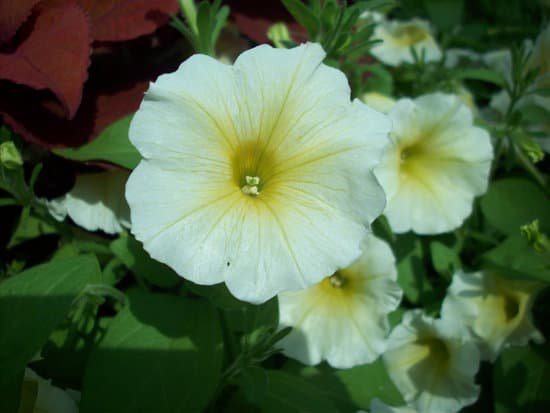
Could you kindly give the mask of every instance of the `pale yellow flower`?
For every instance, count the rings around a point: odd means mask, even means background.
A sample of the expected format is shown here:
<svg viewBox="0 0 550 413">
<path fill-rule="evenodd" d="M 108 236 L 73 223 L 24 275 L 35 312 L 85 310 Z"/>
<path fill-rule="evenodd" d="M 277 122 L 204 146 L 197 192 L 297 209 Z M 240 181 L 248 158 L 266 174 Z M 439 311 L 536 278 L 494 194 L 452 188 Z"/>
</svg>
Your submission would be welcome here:
<svg viewBox="0 0 550 413">
<path fill-rule="evenodd" d="M 478 350 L 466 329 L 452 319 L 434 319 L 426 316 L 418 309 L 406 313 L 401 323 L 390 334 L 388 348 L 383 357 L 389 376 L 400 391 L 405 401 L 412 407 L 423 413 L 456 413 L 463 407 L 475 402 L 479 394 L 479 388 L 473 381 L 478 370 L 480 359 Z"/>
<path fill-rule="evenodd" d="M 410 48 L 413 48 L 419 57 L 423 54 L 425 62 L 439 61 L 442 57 L 441 50 L 432 36 L 431 29 L 428 22 L 420 19 L 413 19 L 409 21 L 383 21 L 376 26 L 373 36 L 373 38 L 382 40 L 382 42 L 374 46 L 371 50 L 371 54 L 379 60 L 384 63 L 391 66 L 398 66 L 403 63 L 414 63 L 414 58 Z"/>
<path fill-rule="evenodd" d="M 531 308 L 537 291 L 540 286 L 536 283 L 515 279 L 508 279 L 490 272 L 482 272 L 470 273 L 458 272 L 453 276 L 453 280 L 443 304 L 442 313 L 444 318 L 452 318 L 468 327 L 477 339 L 484 359 L 494 361 L 504 348 L 514 345 L 526 345 L 530 339 L 539 342 L 543 341 L 543 337 L 533 324 L 531 318 Z"/>
<path fill-rule="evenodd" d="M 262 302 L 282 291 L 309 287 L 357 258 L 369 223 L 384 209 L 384 195 L 372 172 L 387 141 L 390 124 L 387 118 L 357 100 L 350 102 L 350 89 L 343 73 L 322 63 L 325 53 L 319 45 L 310 43 L 291 49 L 277 49 L 264 45 L 245 51 L 231 67 L 204 55 L 193 55 L 176 72 L 162 76 L 152 85 L 131 124 L 130 139 L 144 158 L 129 178 L 126 194 L 131 209 L 132 231 L 152 257 L 171 266 L 178 274 L 200 284 L 214 284 L 224 281 L 235 297 L 252 302 Z"/>
<path fill-rule="evenodd" d="M 393 123 L 393 129 L 390 137 L 392 144 L 388 147 L 380 164 L 376 169 L 376 174 L 387 195 L 388 201 L 385 213 L 393 230 L 399 234 L 411 230 L 420 234 L 436 234 L 445 232 L 458 228 L 471 212 L 474 197 L 482 194 L 486 191 L 490 167 L 493 154 L 489 134 L 483 129 L 474 126 L 471 111 L 457 96 L 437 93 L 422 96 L 413 100 L 405 98 L 398 101 L 388 114 Z"/>
<path fill-rule="evenodd" d="M 403 293 L 396 282 L 397 276 L 394 256 L 389 246 L 383 241 L 369 234 L 362 244 L 362 256 L 350 266 L 338 271 L 318 284 L 305 290 L 279 294 L 279 318 L 281 327 L 292 326 L 293 331 L 279 343 L 286 355 L 311 365 L 326 360 L 331 365 L 338 368 L 346 368 L 374 361 L 386 348 L 386 337 L 389 331 L 387 315 L 399 305 Z"/>
</svg>

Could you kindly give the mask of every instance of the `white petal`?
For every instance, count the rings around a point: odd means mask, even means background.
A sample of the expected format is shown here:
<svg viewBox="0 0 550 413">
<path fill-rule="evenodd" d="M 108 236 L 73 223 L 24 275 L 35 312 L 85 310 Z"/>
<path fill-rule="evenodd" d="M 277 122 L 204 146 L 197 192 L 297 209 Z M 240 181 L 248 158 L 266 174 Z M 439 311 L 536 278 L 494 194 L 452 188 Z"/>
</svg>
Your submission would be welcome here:
<svg viewBox="0 0 550 413">
<path fill-rule="evenodd" d="M 130 228 L 130 212 L 124 197 L 124 186 L 129 174 L 125 171 L 111 171 L 94 174 L 77 175 L 75 184 L 72 190 L 62 197 L 46 202 L 49 211 L 57 220 L 63 220 L 67 215 L 78 225 L 90 231 L 101 230 L 109 234 L 114 234 L 122 231 L 123 227 Z"/>
<path fill-rule="evenodd" d="M 384 63 L 391 66 L 397 66 L 403 63 L 413 63 L 414 59 L 409 48 L 413 47 L 419 56 L 424 53 L 425 62 L 437 61 L 441 59 L 442 54 L 437 44 L 431 34 L 429 24 L 421 19 L 413 19 L 405 22 L 395 21 L 385 21 L 377 25 L 374 32 L 373 38 L 382 40 L 382 43 L 375 45 L 371 50 L 372 55 Z"/>
<path fill-rule="evenodd" d="M 497 275 L 485 272 L 470 273 L 458 272 L 453 276 L 453 280 L 442 306 L 442 317 L 452 319 L 467 326 L 477 338 L 484 359 L 494 361 L 505 347 L 513 345 L 525 345 L 530 340 L 541 341 L 542 337 L 532 322 L 530 310 L 539 286 L 535 283 L 525 281 L 506 279 Z"/>
<path fill-rule="evenodd" d="M 317 364 L 323 359 L 336 368 L 348 368 L 356 365 L 374 361 L 385 349 L 385 338 L 388 331 L 387 314 L 398 306 L 402 293 L 396 282 L 395 260 L 389 246 L 384 242 L 372 236 L 368 236 L 362 243 L 362 255 L 355 263 L 338 273 L 347 283 L 340 288 L 334 287 L 329 279 L 325 279 L 319 284 L 306 290 L 279 294 L 279 310 L 281 327 L 293 325 L 293 331 L 280 342 L 286 355 L 297 359 L 307 364 Z"/>
<path fill-rule="evenodd" d="M 394 231 L 400 233 L 411 230 L 421 234 L 436 234 L 449 231 L 459 226 L 471 212 L 474 197 L 483 193 L 487 188 L 492 152 L 489 135 L 482 129 L 473 126 L 471 111 L 454 95 L 432 94 L 420 97 L 413 101 L 409 99 L 399 100 L 389 114 L 394 124 L 394 128 L 391 136 L 393 143 L 386 151 L 380 165 L 376 170 L 376 174 L 388 196 L 388 204 L 385 213 Z"/>
<path fill-rule="evenodd" d="M 392 331 L 389 338 L 388 349 L 383 356 L 388 373 L 406 401 L 422 412 L 455 413 L 462 407 L 474 403 L 479 394 L 479 389 L 474 382 L 474 377 L 479 367 L 479 354 L 476 347 L 469 339 L 469 335 L 460 325 L 449 319 L 434 320 L 423 315 L 419 309 L 406 313 L 401 324 Z"/>
<path fill-rule="evenodd" d="M 230 67 L 203 56 L 193 56 L 174 73 L 160 77 L 151 87 L 132 123 L 129 135 L 145 159 L 132 174 L 125 192 L 132 210 L 133 232 L 152 256 L 174 268 L 179 274 L 198 283 L 209 284 L 224 281 L 236 297 L 252 302 L 263 302 L 282 290 L 303 288 L 317 282 L 338 268 L 350 264 L 360 253 L 359 245 L 368 225 L 382 211 L 385 195 L 371 172 L 387 140 L 390 123 L 385 116 L 349 99 L 349 87 L 343 73 L 322 64 L 324 52 L 319 45 L 307 44 L 288 50 L 260 46 L 244 53 Z"/>
</svg>

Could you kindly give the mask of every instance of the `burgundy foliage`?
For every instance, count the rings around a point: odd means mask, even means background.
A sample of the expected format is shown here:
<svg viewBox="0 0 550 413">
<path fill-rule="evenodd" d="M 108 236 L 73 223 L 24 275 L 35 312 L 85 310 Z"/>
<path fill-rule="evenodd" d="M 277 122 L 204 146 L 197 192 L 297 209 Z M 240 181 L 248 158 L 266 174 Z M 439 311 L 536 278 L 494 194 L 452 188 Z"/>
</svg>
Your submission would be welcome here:
<svg viewBox="0 0 550 413">
<path fill-rule="evenodd" d="M 177 0 L 10 0 L 0 2 L 0 113 L 4 121 L 25 139 L 45 147 L 66 146 L 78 146 L 92 139 L 112 122 L 136 110 L 150 81 L 163 72 L 173 70 L 181 59 L 179 36 L 169 29 L 152 34 L 157 29 L 168 22 L 169 15 L 178 11 Z"/>
</svg>

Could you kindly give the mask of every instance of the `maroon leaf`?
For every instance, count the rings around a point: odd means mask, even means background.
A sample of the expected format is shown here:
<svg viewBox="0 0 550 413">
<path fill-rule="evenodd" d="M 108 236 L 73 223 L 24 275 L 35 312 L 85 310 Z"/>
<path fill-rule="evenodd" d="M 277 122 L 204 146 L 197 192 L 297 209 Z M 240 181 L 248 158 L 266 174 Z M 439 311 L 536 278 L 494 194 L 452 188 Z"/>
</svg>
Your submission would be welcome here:
<svg viewBox="0 0 550 413">
<path fill-rule="evenodd" d="M 68 0 L 62 1 L 51 0 L 41 2 L 37 7 L 34 14 L 20 29 L 21 33 L 20 39 L 11 51 L 7 53 L 0 53 L 0 78 L 5 79 L 40 90 L 47 89 L 54 93 L 63 106 L 65 116 L 70 119 L 74 116 L 81 102 L 83 85 L 87 77 L 87 70 L 89 65 L 90 45 L 91 41 L 88 20 L 86 13 L 75 1 Z"/>
<path fill-rule="evenodd" d="M 53 95 L 47 91 L 37 91 L 5 81 L 0 81 L 0 114 L 6 123 L 26 140 L 47 148 L 73 146 L 79 146 L 92 140 L 109 124 L 137 110 L 150 81 L 161 73 L 173 71 L 185 57 L 182 37 L 172 29 L 167 28 L 159 33 L 126 42 L 116 43 L 96 49 L 92 57 L 89 78 L 85 85 L 82 102 L 74 118 L 66 119 L 63 115 L 63 109 Z"/>
<path fill-rule="evenodd" d="M 92 20 L 93 34 L 94 40 L 99 41 L 122 41 L 132 39 L 152 32 L 169 21 L 170 14 L 174 14 L 180 9 L 176 0 L 78 0 L 82 7 L 87 10 Z"/>
<path fill-rule="evenodd" d="M 2 0 L 0 3 L 0 44 L 6 43 L 12 39 L 17 30 L 29 16 L 33 8 L 40 0 Z"/>
</svg>

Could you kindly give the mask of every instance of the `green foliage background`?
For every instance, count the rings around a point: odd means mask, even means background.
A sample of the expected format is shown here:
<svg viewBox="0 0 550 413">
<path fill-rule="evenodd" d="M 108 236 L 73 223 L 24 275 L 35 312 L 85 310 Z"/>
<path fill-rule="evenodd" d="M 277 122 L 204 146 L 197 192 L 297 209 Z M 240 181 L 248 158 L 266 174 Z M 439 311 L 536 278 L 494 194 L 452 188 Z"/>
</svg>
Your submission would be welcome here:
<svg viewBox="0 0 550 413">
<path fill-rule="evenodd" d="M 203 287 L 182 279 L 167 267 L 151 259 L 130 233 L 110 237 L 82 230 L 69 222 L 59 223 L 51 218 L 32 190 L 45 162 L 100 160 L 131 169 L 137 165 L 140 156 L 128 141 L 129 116 L 110 125 L 94 142 L 79 148 L 39 153 L 4 126 L 1 130 L 0 143 L 13 140 L 25 159 L 24 167 L 0 166 L 0 211 L 2 218 L 0 242 L 0 413 L 25 411 L 23 374 L 26 365 L 56 385 L 82 391 L 80 412 L 128 412 L 352 412 L 367 408 L 375 396 L 394 406 L 404 402 L 390 379 L 381 361 L 340 371 L 325 365 L 306 367 L 278 353 L 277 342 L 287 331 L 279 332 L 276 299 L 259 306 L 239 302 L 221 285 Z M 391 315 L 392 324 L 398 323 L 404 310 L 419 307 L 436 316 L 455 269 L 494 268 L 502 274 L 536 280 L 545 284 L 533 308 L 534 321 L 547 340 L 550 336 L 550 260 L 548 238 L 550 231 L 548 159 L 535 163 L 512 136 L 524 131 L 530 115 L 517 109 L 509 116 L 491 123 L 478 119 L 498 142 L 507 142 L 497 154 L 488 192 L 475 202 L 473 214 L 461 228 L 441 236 L 393 235 L 383 217 L 373 224 L 375 233 L 390 243 L 398 261 L 399 282 L 406 296 L 400 309 Z M 501 75 L 486 67 L 466 66 L 457 70 L 422 61 L 392 69 L 362 60 L 371 46 L 372 27 L 352 31 L 360 12 L 366 9 L 386 10 L 395 19 L 428 18 L 438 30 L 438 41 L 443 48 L 460 47 L 481 51 L 519 48 L 525 38 L 534 39 L 549 16 L 549 2 L 533 0 L 417 0 L 356 2 L 346 8 L 333 2 L 282 0 L 291 13 L 328 52 L 327 62 L 342 69 L 348 76 L 356 97 L 367 91 L 378 91 L 395 96 L 415 96 L 437 90 L 452 92 L 463 86 L 470 88 L 479 106 L 486 106 L 491 95 L 506 85 Z M 550 348 L 549 344 L 507 349 L 494 365 L 484 362 L 477 379 L 483 388 L 479 402 L 462 410 L 471 413 L 542 413 L 550 410 Z M 195 50 L 214 55 L 217 35 L 230 10 L 218 1 L 199 5 L 195 23 L 190 25 L 189 14 L 173 21 Z M 537 244 L 519 228 L 538 219 Z M 522 76 L 512 81 L 522 83 Z"/>
</svg>

